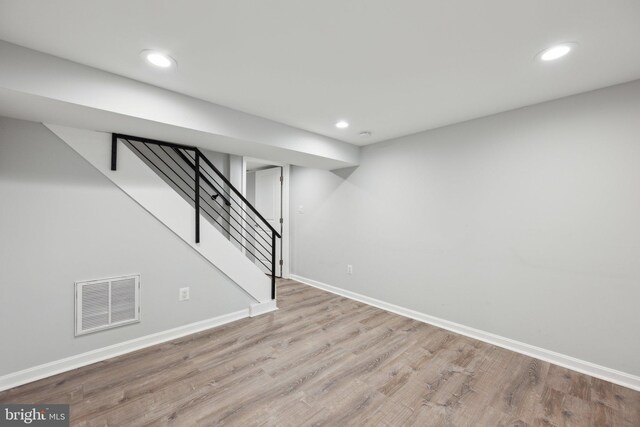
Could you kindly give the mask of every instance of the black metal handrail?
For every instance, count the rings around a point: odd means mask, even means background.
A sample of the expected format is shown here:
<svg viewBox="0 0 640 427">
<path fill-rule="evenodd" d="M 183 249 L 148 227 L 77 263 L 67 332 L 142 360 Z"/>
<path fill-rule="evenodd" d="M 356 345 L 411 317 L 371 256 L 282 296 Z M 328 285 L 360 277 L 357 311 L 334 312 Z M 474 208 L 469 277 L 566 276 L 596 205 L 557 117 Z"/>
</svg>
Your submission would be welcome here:
<svg viewBox="0 0 640 427">
<path fill-rule="evenodd" d="M 225 228 L 224 224 L 217 220 L 204 206 L 208 206 L 211 210 L 216 211 L 215 207 L 210 204 L 206 199 L 204 199 L 204 205 L 200 204 L 200 210 L 208 216 L 210 220 L 220 226 L 221 230 L 225 232 L 229 235 L 229 239 L 233 239 L 243 246 L 243 243 Z M 177 187 L 183 190 L 179 184 L 172 179 L 163 169 L 159 168 L 153 160 L 152 160 L 138 147 L 127 140 L 132 148 L 143 158 L 149 163 L 157 168 L 159 172 Z M 148 151 L 154 154 L 154 156 L 181 180 L 188 188 L 191 192 L 195 192 L 196 186 L 189 183 L 170 165 L 150 148 Z M 260 247 L 255 245 L 250 241 L 246 242 L 258 253 L 264 256 L 268 256 L 260 249 L 263 249 L 270 253 L 270 249 L 266 247 L 261 241 L 255 241 Z M 243 234 L 231 222 L 222 216 L 222 220 L 231 228 L 238 233 Z M 210 195 L 206 190 L 201 188 L 206 196 L 210 196 L 218 205 L 222 206 L 217 199 L 218 193 Z M 169 157 L 183 172 L 188 173 L 183 166 L 178 163 L 174 157 Z M 192 197 L 190 192 L 182 191 L 195 204 L 196 196 Z M 217 187 L 208 180 L 203 181 L 209 184 L 215 192 Z M 226 206 L 232 206 L 228 199 L 224 198 Z M 267 268 L 271 268 L 259 259 L 257 261 Z M 235 221 L 239 223 L 243 231 L 247 231 L 239 221 Z M 196 237 L 196 243 L 199 243 L 199 234 Z M 241 215 L 237 210 L 233 209 L 235 213 Z M 195 163 L 191 166 L 195 171 Z M 165 154 L 169 154 L 161 147 Z M 262 240 L 266 243 L 266 238 Z M 204 179 L 206 177 L 200 176 Z"/>
<path fill-rule="evenodd" d="M 117 170 L 117 141 L 122 140 L 132 148 L 137 155 L 173 184 L 176 189 L 193 204 L 195 211 L 195 242 L 200 243 L 200 218 L 201 214 L 214 224 L 231 239 L 239 243 L 241 247 L 253 255 L 256 261 L 265 267 L 271 277 L 271 298 L 275 300 L 276 257 L 276 239 L 282 236 L 233 185 L 206 156 L 199 148 L 191 146 L 124 134 L 112 133 L 111 170 Z M 271 240 L 264 236 L 261 232 L 267 230 L 271 233 Z M 158 146 L 166 159 L 151 147 Z M 260 255 L 270 261 L 270 266 L 263 262 Z M 254 232 L 250 239 L 245 238 L 247 232 Z M 203 162 L 212 171 L 214 176 L 203 166 Z M 139 146 L 135 143 L 140 143 L 146 150 Z M 249 215 L 245 207 L 254 215 Z M 234 233 L 238 233 L 239 239 Z"/>
</svg>

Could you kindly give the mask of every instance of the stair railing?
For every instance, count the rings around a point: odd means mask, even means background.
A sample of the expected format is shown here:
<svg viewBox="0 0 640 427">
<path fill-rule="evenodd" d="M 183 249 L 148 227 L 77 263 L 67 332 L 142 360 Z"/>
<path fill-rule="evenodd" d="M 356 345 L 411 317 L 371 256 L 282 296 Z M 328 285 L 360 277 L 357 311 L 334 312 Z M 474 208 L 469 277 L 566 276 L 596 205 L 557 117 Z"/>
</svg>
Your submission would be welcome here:
<svg viewBox="0 0 640 427">
<path fill-rule="evenodd" d="M 129 135 L 112 133 L 111 170 L 117 170 L 118 141 L 120 140 L 132 149 L 140 159 L 153 169 L 162 178 L 187 200 L 194 207 L 195 221 L 195 242 L 200 244 L 200 221 L 201 215 L 207 219 L 231 241 L 235 241 L 255 262 L 260 264 L 271 278 L 271 298 L 276 299 L 275 281 L 276 277 L 276 240 L 282 236 L 221 172 L 203 152 L 196 147 Z M 271 236 L 265 236 L 265 232 Z"/>
</svg>

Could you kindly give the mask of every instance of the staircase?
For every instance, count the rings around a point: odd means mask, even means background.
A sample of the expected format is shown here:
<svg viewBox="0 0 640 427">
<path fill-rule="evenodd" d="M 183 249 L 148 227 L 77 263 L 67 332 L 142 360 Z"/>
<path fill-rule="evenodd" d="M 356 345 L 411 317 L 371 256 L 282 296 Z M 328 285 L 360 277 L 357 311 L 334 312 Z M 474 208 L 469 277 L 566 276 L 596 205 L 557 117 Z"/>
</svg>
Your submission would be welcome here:
<svg viewBox="0 0 640 427">
<path fill-rule="evenodd" d="M 96 132 L 58 126 L 48 125 L 51 130 L 154 216 L 235 282 L 263 306 L 255 309 L 257 314 L 275 309 L 276 242 L 280 235 L 198 148 L 174 143 L 127 135 Z"/>
</svg>

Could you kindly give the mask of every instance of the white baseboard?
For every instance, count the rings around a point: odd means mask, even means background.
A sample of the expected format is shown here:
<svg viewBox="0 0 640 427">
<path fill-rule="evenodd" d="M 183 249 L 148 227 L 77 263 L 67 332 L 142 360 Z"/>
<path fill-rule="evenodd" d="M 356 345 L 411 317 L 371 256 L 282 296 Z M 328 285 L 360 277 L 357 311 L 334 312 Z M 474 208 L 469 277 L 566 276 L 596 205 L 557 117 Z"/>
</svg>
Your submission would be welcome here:
<svg viewBox="0 0 640 427">
<path fill-rule="evenodd" d="M 250 317 L 254 317 L 263 314 L 277 310 L 278 308 L 276 304 L 276 300 L 271 300 L 266 302 L 251 304 L 249 309 Z"/>
<path fill-rule="evenodd" d="M 241 319 L 249 317 L 251 309 L 246 309 L 223 315 L 149 335 L 69 357 L 5 375 L 0 377 L 0 391 L 8 389 L 54 375 L 144 348 L 169 341 Z"/>
<path fill-rule="evenodd" d="M 409 309 L 336 287 L 291 273 L 291 279 L 339 295 L 407 317 L 494 345 L 532 357 L 629 388 L 640 391 L 640 377 L 548 350 L 463 325 L 452 322 Z"/>
</svg>

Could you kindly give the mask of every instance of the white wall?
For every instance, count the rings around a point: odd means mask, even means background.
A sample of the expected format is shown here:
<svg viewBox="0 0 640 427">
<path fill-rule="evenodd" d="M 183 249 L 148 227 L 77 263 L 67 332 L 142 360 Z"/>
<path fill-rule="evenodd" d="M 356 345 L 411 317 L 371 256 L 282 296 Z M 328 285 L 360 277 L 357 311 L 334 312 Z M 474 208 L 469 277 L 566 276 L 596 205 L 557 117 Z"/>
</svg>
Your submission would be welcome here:
<svg viewBox="0 0 640 427">
<path fill-rule="evenodd" d="M 640 81 L 625 84 L 401 138 L 363 148 L 360 167 L 331 172 L 297 167 L 292 169 L 291 198 L 293 273 L 444 319 L 639 376 L 640 370 Z M 354 275 L 346 275 L 346 264 L 354 265 Z M 297 213 L 302 204 L 305 213 Z"/>
<path fill-rule="evenodd" d="M 195 322 L 248 308 L 253 299 L 146 211 L 41 124 L 0 118 L 0 329 L 2 344 L 0 354 L 0 375 Z M 74 338 L 74 281 L 138 273 L 142 279 L 142 323 Z M 178 303 L 178 287 L 191 287 L 191 300 Z"/>
</svg>

